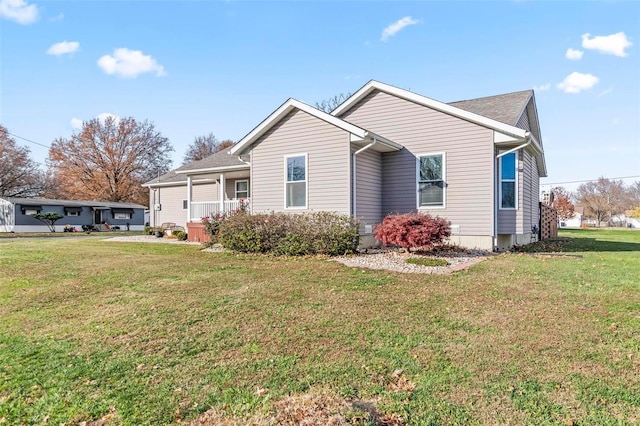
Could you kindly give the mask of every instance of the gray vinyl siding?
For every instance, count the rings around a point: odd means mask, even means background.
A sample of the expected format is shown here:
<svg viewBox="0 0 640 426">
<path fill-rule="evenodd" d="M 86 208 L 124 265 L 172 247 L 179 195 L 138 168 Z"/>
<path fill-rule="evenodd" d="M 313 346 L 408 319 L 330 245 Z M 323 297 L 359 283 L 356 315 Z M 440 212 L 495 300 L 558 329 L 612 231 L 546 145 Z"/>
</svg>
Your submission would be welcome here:
<svg viewBox="0 0 640 426">
<path fill-rule="evenodd" d="M 192 185 L 192 201 L 196 202 L 215 201 L 219 201 L 219 185 L 216 181 L 211 183 L 201 184 Z M 187 186 L 182 187 L 183 191 L 183 200 L 187 199 Z M 186 210 L 185 212 L 185 218 L 186 216 Z"/>
<path fill-rule="evenodd" d="M 251 155 L 252 209 L 257 212 L 284 211 L 297 213 L 314 210 L 332 211 L 350 215 L 351 202 L 350 189 L 350 149 L 349 136 L 347 132 L 299 110 L 294 110 L 253 144 Z M 307 154 L 307 190 L 308 202 L 307 209 L 285 209 L 285 156 Z"/>
<path fill-rule="evenodd" d="M 187 198 L 187 188 L 184 184 L 183 186 L 165 187 L 157 187 L 155 203 L 161 204 L 161 210 L 154 212 L 153 207 L 154 200 L 153 189 L 150 190 L 151 204 L 150 217 L 150 221 L 153 226 L 154 223 L 154 213 L 156 219 L 155 223 L 157 227 L 164 223 L 169 222 L 176 223 L 176 225 L 186 227 L 187 217 L 187 211 L 182 209 L 183 203 L 181 202 Z"/>
<path fill-rule="evenodd" d="M 248 181 L 249 183 L 249 198 L 251 195 L 251 187 L 250 180 L 247 176 L 247 178 L 227 179 L 225 181 L 225 189 L 226 199 L 234 199 L 236 198 L 235 193 L 236 188 L 235 185 L 236 181 Z"/>
<path fill-rule="evenodd" d="M 354 215 L 361 221 L 362 225 L 374 225 L 378 223 L 382 220 L 382 161 L 380 153 L 370 149 L 362 152 L 356 156 L 356 203 Z M 354 147 L 352 151 L 357 150 Z"/>
<path fill-rule="evenodd" d="M 523 157 L 524 158 L 523 165 L 524 165 L 523 169 L 524 180 L 523 184 L 524 188 L 523 199 L 523 206 L 524 210 L 523 215 L 523 232 L 526 233 L 531 232 L 533 226 L 538 223 L 539 180 L 536 162 L 534 156 L 525 150 Z"/>
<path fill-rule="evenodd" d="M 520 117 L 515 126 L 522 129 L 527 130 L 531 130 L 527 111 L 528 107 Z"/>
<path fill-rule="evenodd" d="M 501 204 L 499 187 L 500 185 L 499 167 L 496 165 L 496 197 L 497 219 L 497 234 L 517 234 L 522 233 L 523 227 L 523 189 L 524 185 L 523 180 L 523 172 L 522 149 L 516 152 L 517 163 L 516 167 L 517 173 L 517 209 L 500 209 Z M 498 154 L 500 150 L 495 153 Z"/>
<path fill-rule="evenodd" d="M 446 218 L 459 227 L 460 235 L 481 236 L 493 236 L 493 188 L 494 182 L 493 169 L 494 155 L 492 130 L 441 112 L 407 101 L 386 93 L 375 91 L 340 117 L 347 121 L 367 129 L 404 146 L 399 152 L 382 153 L 382 215 L 397 212 L 417 211 L 416 156 L 435 153 L 445 153 L 446 208 L 426 210 L 419 210 Z"/>
</svg>

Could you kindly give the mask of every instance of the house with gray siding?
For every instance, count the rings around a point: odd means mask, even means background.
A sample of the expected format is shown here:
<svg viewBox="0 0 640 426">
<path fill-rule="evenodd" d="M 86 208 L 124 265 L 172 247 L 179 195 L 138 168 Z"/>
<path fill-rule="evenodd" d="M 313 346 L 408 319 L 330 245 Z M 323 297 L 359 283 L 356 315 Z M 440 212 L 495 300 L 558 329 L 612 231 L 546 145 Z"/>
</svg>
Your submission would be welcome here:
<svg viewBox="0 0 640 426">
<path fill-rule="evenodd" d="M 6 197 L 0 199 L 0 232 L 49 232 L 48 226 L 31 215 L 51 211 L 59 214 L 64 217 L 55 223 L 55 232 L 62 232 L 65 226 L 69 225 L 81 231 L 83 225 L 90 226 L 98 230 L 107 230 L 107 223 L 110 228 L 118 227 L 122 230 L 143 231 L 145 222 L 145 206 L 131 203 L 125 203 L 94 201 L 64 200 L 33 198 L 22 198 Z"/>
<path fill-rule="evenodd" d="M 238 181 L 246 183 L 246 192 L 241 192 L 253 212 L 292 212 L 331 211 L 356 216 L 362 222 L 361 241 L 364 245 L 374 244 L 372 228 L 390 213 L 421 212 L 446 218 L 452 225 L 451 242 L 464 246 L 498 251 L 535 240 L 539 219 L 538 204 L 539 178 L 547 174 L 534 94 L 532 90 L 450 103 L 443 103 L 409 91 L 371 80 L 330 114 L 293 99 L 286 101 L 228 151 L 188 165 L 162 177 L 158 182 L 145 184 L 159 193 L 160 189 L 172 188 L 171 209 L 182 205 L 182 221 L 197 221 L 209 211 L 218 212 L 234 207 L 238 201 Z M 155 197 L 151 202 L 159 212 L 165 211 L 166 203 Z"/>
</svg>

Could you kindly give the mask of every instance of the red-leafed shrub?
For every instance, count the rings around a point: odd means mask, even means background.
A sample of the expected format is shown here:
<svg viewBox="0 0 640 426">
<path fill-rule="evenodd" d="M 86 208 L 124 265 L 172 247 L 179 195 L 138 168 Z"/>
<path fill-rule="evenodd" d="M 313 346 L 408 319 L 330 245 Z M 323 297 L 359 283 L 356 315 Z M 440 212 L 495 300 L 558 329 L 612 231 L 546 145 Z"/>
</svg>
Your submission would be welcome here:
<svg viewBox="0 0 640 426">
<path fill-rule="evenodd" d="M 374 228 L 374 235 L 376 239 L 382 242 L 383 246 L 394 245 L 408 249 L 430 250 L 436 245 L 441 243 L 451 235 L 450 222 L 440 217 L 433 217 L 427 214 L 408 213 L 406 214 L 394 214 L 386 216 L 381 223 Z"/>
</svg>

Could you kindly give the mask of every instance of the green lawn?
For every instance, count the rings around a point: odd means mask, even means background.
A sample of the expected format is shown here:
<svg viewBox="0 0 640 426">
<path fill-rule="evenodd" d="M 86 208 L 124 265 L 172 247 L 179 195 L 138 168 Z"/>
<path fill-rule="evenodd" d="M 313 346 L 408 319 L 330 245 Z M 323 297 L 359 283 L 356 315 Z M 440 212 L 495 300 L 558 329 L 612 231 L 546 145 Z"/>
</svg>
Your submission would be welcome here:
<svg viewBox="0 0 640 426">
<path fill-rule="evenodd" d="M 197 419 L 215 424 L 290 424 L 323 411 L 342 414 L 353 424 L 575 424 L 637 424 L 640 420 L 640 232 L 625 230 L 580 230 L 560 232 L 570 240 L 553 247 L 579 256 L 511 254 L 497 255 L 465 271 L 448 276 L 391 273 L 349 268 L 322 258 L 279 258 L 204 252 L 190 245 L 116 243 L 82 238 L 0 240 L 0 424 L 72 424 L 103 419 L 99 424 L 126 425 L 185 423 Z"/>
</svg>

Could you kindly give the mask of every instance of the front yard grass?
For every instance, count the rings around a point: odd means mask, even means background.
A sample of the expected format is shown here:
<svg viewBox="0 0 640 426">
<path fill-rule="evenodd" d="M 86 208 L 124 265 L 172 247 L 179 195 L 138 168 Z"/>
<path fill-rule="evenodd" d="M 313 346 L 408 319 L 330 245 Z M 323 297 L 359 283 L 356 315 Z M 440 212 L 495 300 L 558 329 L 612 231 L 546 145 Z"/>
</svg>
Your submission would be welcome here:
<svg viewBox="0 0 640 426">
<path fill-rule="evenodd" d="M 96 239 L 66 239 L 0 241 L 0 424 L 73 424 L 96 420 L 115 425 L 170 424 L 208 418 L 212 424 L 278 423 L 278 409 L 288 396 L 352 401 L 350 410 L 334 406 L 354 424 L 377 424 L 370 408 L 374 406 L 379 424 L 390 419 L 409 424 L 632 424 L 640 422 L 640 231 L 578 230 L 561 232 L 563 253 L 575 253 L 583 257 L 550 257 L 524 253 L 502 254 L 450 276 L 393 273 L 349 268 L 322 258 L 283 258 L 203 252 L 189 245 L 102 242 Z"/>
</svg>

